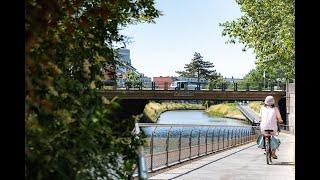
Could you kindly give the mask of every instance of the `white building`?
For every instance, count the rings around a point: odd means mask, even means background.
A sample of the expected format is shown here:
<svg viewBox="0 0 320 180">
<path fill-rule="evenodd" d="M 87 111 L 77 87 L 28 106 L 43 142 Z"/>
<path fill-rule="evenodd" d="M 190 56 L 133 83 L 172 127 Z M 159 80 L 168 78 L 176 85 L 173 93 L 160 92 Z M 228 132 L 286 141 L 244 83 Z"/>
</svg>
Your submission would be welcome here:
<svg viewBox="0 0 320 180">
<path fill-rule="evenodd" d="M 130 50 L 125 48 L 120 48 L 119 50 L 118 48 L 119 61 L 120 65 L 118 65 L 116 70 L 117 78 L 117 86 L 120 87 L 125 87 L 125 73 L 130 70 L 137 74 L 142 82 L 144 87 L 151 87 L 151 78 L 149 77 L 147 77 L 137 71 L 138 70 L 131 65 Z"/>
<path fill-rule="evenodd" d="M 198 78 L 194 77 L 177 77 L 177 80 L 179 81 L 183 81 L 192 82 L 194 83 L 198 82 Z M 200 78 L 199 81 L 201 84 L 205 84 L 209 82 L 205 79 L 203 78 Z"/>
</svg>

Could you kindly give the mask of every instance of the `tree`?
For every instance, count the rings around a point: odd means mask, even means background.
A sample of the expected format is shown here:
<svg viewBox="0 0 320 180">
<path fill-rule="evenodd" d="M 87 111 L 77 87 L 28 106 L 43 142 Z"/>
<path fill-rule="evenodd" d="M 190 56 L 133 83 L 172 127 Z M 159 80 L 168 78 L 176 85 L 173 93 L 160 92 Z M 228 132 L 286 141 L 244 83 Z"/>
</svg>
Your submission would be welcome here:
<svg viewBox="0 0 320 180">
<path fill-rule="evenodd" d="M 194 56 L 190 63 L 189 64 L 185 64 L 185 71 L 177 71 L 175 72 L 181 76 L 188 77 L 197 77 L 198 79 L 198 84 L 199 82 L 201 77 L 207 79 L 211 78 L 212 77 L 216 74 L 216 72 L 215 70 L 211 70 L 209 69 L 214 67 L 213 63 L 212 63 L 208 61 L 204 61 L 202 55 L 201 57 L 200 53 L 195 52 Z"/>
<path fill-rule="evenodd" d="M 267 71 L 273 71 L 279 69 L 283 70 L 283 77 L 289 79 L 293 79 L 295 74 L 295 46 L 294 42 L 295 14 L 294 8 L 295 4 L 295 0 L 266 0 L 262 1 L 252 0 L 236 0 L 240 7 L 244 15 L 233 21 L 227 21 L 219 25 L 224 28 L 221 35 L 229 37 L 228 43 L 242 43 L 245 45 L 243 50 L 246 51 L 249 47 L 253 49 L 257 59 L 256 64 Z"/>
<path fill-rule="evenodd" d="M 77 1 L 61 0 L 47 0 L 43 1 L 27 0 L 25 4 L 25 47 L 26 89 L 25 94 L 26 98 L 25 105 L 25 149 L 26 179 L 125 179 L 130 175 L 137 158 L 136 150 L 138 145 L 141 144 L 131 132 L 134 127 L 135 119 L 119 119 L 117 114 L 122 112 L 116 98 L 111 100 L 104 98 L 98 91 L 102 86 L 104 65 L 115 65 L 116 54 L 114 44 L 126 42 L 126 37 L 118 33 L 120 28 L 124 28 L 129 24 L 143 22 L 154 22 L 153 19 L 159 17 L 159 11 L 154 8 L 155 4 L 153 0 L 132 1 L 128 0 L 81 0 Z"/>
<path fill-rule="evenodd" d="M 219 73 L 217 74 L 214 76 L 213 76 L 210 78 L 208 83 L 209 87 L 216 88 L 218 88 L 219 85 L 223 85 L 221 84 L 225 81 L 224 80 L 223 76 Z"/>
<path fill-rule="evenodd" d="M 247 84 L 250 84 L 250 87 L 256 89 L 258 89 L 259 86 L 267 86 L 267 87 L 272 84 L 275 84 L 282 76 L 283 78 L 283 74 L 281 74 L 281 70 L 279 70 L 267 71 L 261 67 L 260 68 L 259 66 L 254 69 L 250 70 L 250 72 L 246 74 L 241 82 L 239 82 L 239 88 L 244 89 L 245 89 Z M 264 76 L 265 73 L 265 78 Z M 285 82 L 280 82 L 283 83 Z"/>
<path fill-rule="evenodd" d="M 129 88 L 133 86 L 134 87 L 138 86 L 140 81 L 140 79 L 139 75 L 138 75 L 132 71 L 130 70 L 126 72 L 125 75 L 125 84 L 127 88 Z"/>
<path fill-rule="evenodd" d="M 250 83 L 250 87 L 254 89 L 256 89 L 258 88 L 260 84 L 264 82 L 263 75 L 263 70 L 256 68 L 257 69 L 252 69 L 249 73 L 244 76 L 243 80 L 239 82 L 238 87 L 241 89 L 245 89 L 248 83 L 249 85 Z"/>
</svg>

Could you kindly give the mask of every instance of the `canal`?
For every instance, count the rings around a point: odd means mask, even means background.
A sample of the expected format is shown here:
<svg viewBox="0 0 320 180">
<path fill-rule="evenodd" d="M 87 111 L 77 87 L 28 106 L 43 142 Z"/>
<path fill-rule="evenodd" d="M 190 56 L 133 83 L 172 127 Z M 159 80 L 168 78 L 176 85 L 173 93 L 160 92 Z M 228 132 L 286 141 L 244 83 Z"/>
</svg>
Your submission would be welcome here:
<svg viewBox="0 0 320 180">
<path fill-rule="evenodd" d="M 201 110 L 176 110 L 172 111 L 168 111 L 161 114 L 156 124 L 179 124 L 210 125 L 217 125 L 216 131 L 220 130 L 218 135 L 217 131 L 215 135 L 213 131 L 209 131 L 209 135 L 216 138 L 223 135 L 229 133 L 224 130 L 231 126 L 235 126 L 235 128 L 244 128 L 249 129 L 251 126 L 245 121 L 228 118 L 216 117 L 212 117 L 208 115 L 205 111 Z M 181 132 L 183 146 L 188 146 L 191 131 L 193 144 L 197 142 L 197 137 L 200 136 L 201 142 L 204 142 L 205 134 L 209 127 L 185 127 L 182 125 L 179 127 L 175 127 L 171 128 L 165 127 L 148 127 L 142 128 L 142 129 L 146 136 L 145 153 L 149 153 L 150 151 L 151 136 L 153 136 L 153 152 L 161 152 L 165 151 L 166 142 L 169 132 L 170 136 L 169 149 L 178 149 L 178 139 Z M 234 135 L 238 135 L 235 132 Z"/>
<path fill-rule="evenodd" d="M 201 110 L 175 110 L 173 111 L 168 111 L 161 114 L 157 122 L 159 124 L 191 124 L 212 125 L 219 125 L 236 126 L 240 126 L 248 124 L 244 121 L 227 118 L 217 117 L 210 117 L 205 111 Z"/>
</svg>

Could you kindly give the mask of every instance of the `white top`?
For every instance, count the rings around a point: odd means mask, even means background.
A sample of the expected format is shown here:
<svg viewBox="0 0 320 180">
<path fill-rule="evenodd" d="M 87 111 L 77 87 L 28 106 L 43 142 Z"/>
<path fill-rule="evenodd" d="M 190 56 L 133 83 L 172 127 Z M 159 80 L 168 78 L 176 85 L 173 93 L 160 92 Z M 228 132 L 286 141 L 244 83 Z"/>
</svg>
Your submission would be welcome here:
<svg viewBox="0 0 320 180">
<path fill-rule="evenodd" d="M 276 131 L 277 133 L 277 119 L 280 120 L 281 120 L 281 116 L 278 108 L 276 107 L 273 108 L 268 106 L 267 107 L 263 106 L 262 106 L 260 110 L 260 114 L 259 114 L 261 119 L 260 126 L 262 133 L 265 130 L 273 130 L 275 134 Z"/>
</svg>

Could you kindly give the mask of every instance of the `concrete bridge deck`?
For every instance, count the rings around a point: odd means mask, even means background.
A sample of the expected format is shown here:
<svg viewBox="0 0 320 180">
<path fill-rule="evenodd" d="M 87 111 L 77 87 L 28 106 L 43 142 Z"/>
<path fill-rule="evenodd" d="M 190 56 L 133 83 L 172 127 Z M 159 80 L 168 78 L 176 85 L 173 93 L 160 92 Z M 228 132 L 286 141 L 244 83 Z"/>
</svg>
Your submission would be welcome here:
<svg viewBox="0 0 320 180">
<path fill-rule="evenodd" d="M 274 159 L 272 165 L 266 165 L 266 158 L 262 149 L 258 148 L 255 142 L 254 142 L 212 155 L 191 163 L 156 175 L 149 178 L 150 179 L 201 179 L 224 180 L 291 180 L 295 179 L 295 139 L 294 135 L 282 133 L 280 133 L 279 137 L 281 141 L 281 144 L 278 152 L 277 150 L 278 159 Z"/>
</svg>

